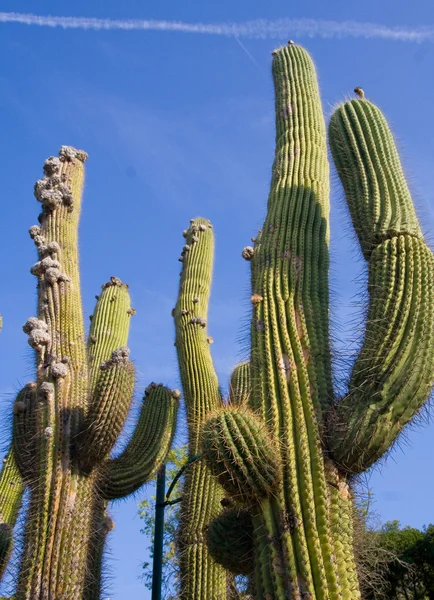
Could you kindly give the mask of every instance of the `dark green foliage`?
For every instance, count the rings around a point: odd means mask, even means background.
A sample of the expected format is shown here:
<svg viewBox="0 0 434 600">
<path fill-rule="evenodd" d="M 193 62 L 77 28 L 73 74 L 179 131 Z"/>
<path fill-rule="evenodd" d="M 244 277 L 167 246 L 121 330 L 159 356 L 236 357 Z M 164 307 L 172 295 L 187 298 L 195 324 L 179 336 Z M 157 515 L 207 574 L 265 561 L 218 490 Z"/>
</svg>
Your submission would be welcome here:
<svg viewBox="0 0 434 600">
<path fill-rule="evenodd" d="M 366 533 L 367 539 L 375 540 L 377 549 L 376 556 L 382 555 L 382 559 L 366 565 L 367 572 L 371 571 L 371 577 L 379 582 L 375 588 L 367 591 L 365 595 L 366 600 L 380 600 L 386 598 L 397 600 L 419 600 L 433 598 L 434 590 L 434 525 L 430 525 L 422 530 L 408 526 L 401 528 L 398 521 L 385 522 L 379 531 L 371 530 Z M 365 561 L 369 561 L 369 557 L 365 557 Z"/>
</svg>

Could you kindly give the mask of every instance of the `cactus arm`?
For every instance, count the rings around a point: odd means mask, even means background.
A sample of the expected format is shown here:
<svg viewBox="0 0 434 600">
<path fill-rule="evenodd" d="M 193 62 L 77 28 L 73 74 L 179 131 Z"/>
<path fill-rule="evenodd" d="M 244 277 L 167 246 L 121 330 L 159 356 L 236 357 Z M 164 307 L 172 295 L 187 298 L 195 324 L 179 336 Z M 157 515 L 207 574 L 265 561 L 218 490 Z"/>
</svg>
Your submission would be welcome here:
<svg viewBox="0 0 434 600">
<path fill-rule="evenodd" d="M 229 401 L 232 405 L 243 406 L 248 405 L 251 395 L 251 385 L 250 362 L 242 362 L 235 367 L 231 376 L 230 382 Z"/>
<path fill-rule="evenodd" d="M 179 392 L 159 385 L 149 389 L 144 399 L 138 421 L 133 435 L 120 456 L 109 460 L 102 466 L 99 486 L 102 497 L 106 500 L 111 500 L 124 497 L 134 492 L 153 476 L 164 461 L 171 446 L 175 431 L 179 397 Z"/>
<path fill-rule="evenodd" d="M 97 301 L 92 317 L 87 346 L 87 350 L 90 367 L 89 377 L 91 392 L 95 388 L 101 373 L 100 368 L 101 363 L 109 359 L 113 351 L 123 346 L 127 345 L 131 316 L 134 312 L 132 308 L 127 284 L 122 283 L 118 277 L 111 277 L 109 281 L 103 285 L 100 295 L 96 297 Z"/>
<path fill-rule="evenodd" d="M 100 367 L 102 370 L 92 397 L 91 403 L 85 419 L 83 429 L 78 437 L 76 442 L 80 453 L 80 466 L 84 471 L 88 471 L 108 456 L 124 426 L 129 410 L 134 390 L 135 380 L 135 371 L 132 363 L 128 358 L 129 350 L 125 346 L 113 352 L 111 359 L 102 363 Z"/>
<path fill-rule="evenodd" d="M 104 552 L 107 536 L 114 528 L 114 521 L 107 515 L 106 504 L 99 495 L 95 495 L 93 508 L 92 535 L 89 543 L 88 560 L 86 570 L 86 581 L 83 600 L 101 600 L 104 584 L 102 575 L 103 567 Z"/>
<path fill-rule="evenodd" d="M 343 469 L 352 473 L 357 473 L 369 467 L 388 450 L 402 429 L 422 406 L 428 396 L 434 380 L 434 332 L 433 323 L 434 301 L 434 256 L 423 239 L 391 132 L 384 117 L 377 107 L 366 100 L 354 100 L 339 107 L 330 121 L 330 142 L 334 159 L 345 189 L 354 227 L 358 235 L 363 253 L 368 262 L 368 284 L 369 304 L 364 342 L 353 368 L 349 384 L 349 393 L 330 413 L 329 444 L 334 458 Z"/>
<path fill-rule="evenodd" d="M 187 418 L 192 425 L 190 454 L 196 454 L 199 446 L 198 433 L 199 427 L 208 413 L 221 406 L 222 401 L 216 373 L 212 361 L 206 329 L 212 274 L 214 243 L 212 228 L 208 220 L 197 218 L 192 223 L 186 235 L 186 244 L 182 259 L 183 264 L 178 301 L 175 310 L 176 344 L 185 400 L 187 407 Z"/>
<path fill-rule="evenodd" d="M 88 345 L 90 402 L 80 427 L 80 431 L 74 440 L 74 444 L 81 467 L 87 472 L 97 464 L 107 458 L 124 426 L 130 407 L 135 385 L 135 373 L 133 365 L 128 358 L 129 350 L 126 346 L 128 339 L 131 310 L 128 286 L 115 277 L 111 277 L 110 281 L 102 286 L 102 290 L 95 308 L 88 340 Z"/>
<path fill-rule="evenodd" d="M 198 218 L 191 222 L 189 230 L 185 232 L 186 242 L 181 259 L 183 265 L 178 300 L 174 312 L 176 332 L 176 345 L 189 427 L 189 456 L 198 455 L 200 446 L 199 433 L 200 427 L 208 413 L 221 407 L 222 401 L 216 373 L 212 361 L 206 329 L 212 275 L 214 242 L 211 224 L 206 219 Z M 181 569 L 181 600 L 194 600 L 198 598 L 212 598 L 222 600 L 226 599 L 226 574 L 222 567 L 214 562 L 209 553 L 205 541 L 205 526 L 220 513 L 221 488 L 203 461 L 198 461 L 187 471 L 181 508 L 179 538 Z"/>
<path fill-rule="evenodd" d="M 13 419 L 12 446 L 16 464 L 24 481 L 28 481 L 32 476 L 34 468 L 34 462 L 37 450 L 35 442 L 36 430 L 36 424 L 35 420 L 36 416 L 36 384 L 32 382 L 25 386 L 18 394 L 13 409 Z"/>
<path fill-rule="evenodd" d="M 332 115 L 329 126 L 329 140 L 334 162 L 343 185 L 354 228 L 357 234 L 365 258 L 369 259 L 372 250 L 385 239 L 406 233 L 421 239 L 422 235 L 408 186 L 403 171 L 399 155 L 390 129 L 384 116 L 378 108 L 366 99 L 354 99 L 339 106 Z"/>
<path fill-rule="evenodd" d="M 16 463 L 13 451 L 10 449 L 5 457 L 0 477 L 0 580 L 2 579 L 8 564 L 13 548 L 13 529 L 17 520 L 19 511 L 21 507 L 25 486 Z"/>
<path fill-rule="evenodd" d="M 3 466 L 0 476 L 0 522 L 9 524 L 13 528 L 16 522 L 21 505 L 24 491 L 24 485 L 12 449 L 9 450 L 3 462 Z"/>
</svg>

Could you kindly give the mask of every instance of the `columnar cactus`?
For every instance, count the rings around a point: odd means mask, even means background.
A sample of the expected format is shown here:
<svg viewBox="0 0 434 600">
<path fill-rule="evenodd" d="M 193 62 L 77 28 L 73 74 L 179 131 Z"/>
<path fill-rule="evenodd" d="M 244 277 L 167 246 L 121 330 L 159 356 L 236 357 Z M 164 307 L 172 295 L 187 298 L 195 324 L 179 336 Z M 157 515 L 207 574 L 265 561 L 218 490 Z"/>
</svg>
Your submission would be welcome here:
<svg viewBox="0 0 434 600">
<path fill-rule="evenodd" d="M 80 293 L 77 236 L 86 154 L 70 147 L 62 147 L 58 158 L 51 157 L 44 164 L 45 177 L 36 183 L 35 196 L 43 204 L 38 225 L 30 228 L 30 234 L 37 248 L 39 261 L 30 269 L 38 281 L 38 316 L 29 318 L 23 328 L 36 355 L 36 382 L 25 386 L 14 403 L 12 453 L 8 455 L 0 481 L 0 498 L 3 522 L 13 526 L 19 500 L 4 491 L 9 471 L 19 472 L 17 486 L 27 486 L 30 494 L 20 568 L 15 600 L 97 600 L 100 596 L 101 563 L 105 538 L 114 525 L 106 513 L 107 501 L 133 493 L 157 471 L 170 447 L 175 427 L 179 392 L 153 383 L 147 390 L 135 432 L 119 457 L 110 458 L 111 451 L 124 425 L 133 395 L 135 378 L 134 369 L 126 346 L 132 310 L 127 285 L 114 277 L 103 287 L 97 302 L 86 345 Z"/>
<path fill-rule="evenodd" d="M 434 381 L 434 259 L 424 242 L 390 131 L 381 112 L 358 92 L 359 98 L 339 106 L 330 122 L 330 140 L 333 156 L 346 193 L 353 223 L 368 265 L 369 306 L 364 343 L 354 366 L 345 398 L 337 398 L 333 392 L 329 337 L 328 270 L 329 168 L 327 158 L 326 133 L 314 66 L 307 52 L 292 42 L 272 54 L 276 97 L 276 149 L 266 220 L 253 245 L 243 249 L 242 256 L 251 261 L 252 291 L 251 357 L 248 403 L 238 400 L 243 394 L 231 393 L 231 404 L 223 407 L 207 344 L 206 319 L 212 267 L 212 231 L 207 221 L 195 218 L 186 234 L 179 299 L 175 312 L 178 354 L 188 413 L 191 452 L 202 452 L 206 464 L 198 464 L 186 482 L 181 529 L 182 600 L 225 597 L 213 560 L 204 547 L 206 531 L 213 558 L 234 573 L 246 573 L 246 562 L 237 566 L 237 556 L 255 556 L 249 578 L 255 583 L 255 600 L 314 599 L 358 599 L 359 593 L 352 543 L 352 476 L 366 470 L 388 450 L 398 434 L 425 402 Z M 235 546 L 232 558 L 219 538 L 235 517 L 238 509 L 244 522 L 249 511 L 253 539 L 251 553 L 245 549 L 249 536 L 228 536 Z M 235 506 L 216 517 L 221 490 L 211 481 L 212 472 L 220 484 Z M 233 387 L 239 379 L 235 373 Z"/>
</svg>

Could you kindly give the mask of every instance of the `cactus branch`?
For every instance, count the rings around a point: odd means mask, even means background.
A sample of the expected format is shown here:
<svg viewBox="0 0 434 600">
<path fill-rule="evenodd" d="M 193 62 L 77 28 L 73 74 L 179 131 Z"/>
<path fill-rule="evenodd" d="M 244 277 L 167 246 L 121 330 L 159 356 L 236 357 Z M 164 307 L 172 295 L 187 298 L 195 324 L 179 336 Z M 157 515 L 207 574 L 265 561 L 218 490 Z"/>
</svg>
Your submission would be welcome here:
<svg viewBox="0 0 434 600">
<path fill-rule="evenodd" d="M 106 461 L 101 470 L 101 478 L 99 483 L 101 496 L 108 501 L 125 496 L 134 492 L 153 476 L 164 461 L 167 454 L 170 449 L 175 431 L 177 411 L 179 400 L 179 393 L 159 385 L 153 385 L 149 390 L 143 401 L 141 412 L 135 430 L 131 439 L 119 457 Z"/>
<path fill-rule="evenodd" d="M 354 365 L 349 385 L 349 394 L 331 410 L 329 417 L 329 446 L 335 459 L 342 469 L 355 474 L 367 469 L 389 449 L 400 432 L 424 403 L 434 382 L 434 257 L 423 239 L 392 135 L 384 117 L 377 107 L 365 100 L 353 100 L 342 105 L 335 111 L 330 123 L 330 143 L 338 171 L 343 183 L 354 226 L 364 254 L 368 261 L 368 282 L 369 304 L 364 343 Z"/>
</svg>

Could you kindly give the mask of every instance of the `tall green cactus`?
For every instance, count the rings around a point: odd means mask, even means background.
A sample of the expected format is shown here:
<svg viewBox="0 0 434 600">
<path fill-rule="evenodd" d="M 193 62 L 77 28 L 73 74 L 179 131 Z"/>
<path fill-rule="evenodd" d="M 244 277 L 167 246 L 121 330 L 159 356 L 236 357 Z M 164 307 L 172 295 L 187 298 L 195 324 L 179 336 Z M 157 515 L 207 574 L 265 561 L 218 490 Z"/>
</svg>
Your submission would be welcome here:
<svg viewBox="0 0 434 600">
<path fill-rule="evenodd" d="M 234 572 L 244 573 L 252 555 L 255 564 L 249 576 L 255 586 L 255 600 L 317 599 L 356 599 L 360 597 L 352 544 L 352 505 L 351 476 L 367 469 L 389 449 L 398 434 L 425 402 L 434 381 L 434 259 L 422 237 L 391 133 L 380 111 L 362 96 L 339 107 L 330 121 L 330 140 L 333 156 L 347 196 L 353 223 L 368 265 L 369 308 L 364 342 L 354 366 L 346 396 L 338 400 L 333 391 L 329 335 L 328 270 L 329 171 L 325 128 L 314 66 L 307 52 L 293 43 L 272 53 L 276 98 L 276 149 L 266 220 L 253 246 L 244 248 L 242 255 L 252 263 L 252 307 L 250 381 L 235 373 L 231 387 L 249 390 L 247 403 L 243 392 L 231 392 L 231 404 L 223 406 L 207 343 L 206 323 L 212 266 L 212 232 L 207 221 L 196 218 L 185 233 L 187 240 L 181 259 L 183 266 L 178 303 L 175 312 L 178 354 L 190 429 L 190 451 L 202 453 L 206 464 L 198 464 L 186 482 L 180 535 L 182 599 L 225 598 L 224 581 L 213 560 Z M 237 535 L 233 523 L 238 511 L 253 533 L 252 548 L 248 550 L 249 535 Z M 212 472 L 228 496 L 223 513 L 218 515 L 222 491 L 211 481 Z M 234 548 L 219 542 L 225 530 Z M 204 546 L 207 533 L 210 543 L 208 555 Z"/>
<path fill-rule="evenodd" d="M 38 316 L 28 319 L 23 328 L 36 355 L 36 383 L 29 383 L 20 393 L 14 405 L 12 454 L 8 456 L 0 481 L 0 497 L 3 521 L 13 527 L 18 499 L 4 493 L 8 470 L 19 470 L 19 485 L 28 487 L 30 494 L 20 568 L 15 600 L 97 600 L 100 596 L 101 563 L 105 538 L 114 525 L 106 513 L 107 501 L 133 493 L 157 471 L 170 447 L 175 429 L 179 392 L 153 383 L 147 389 L 135 432 L 119 457 L 110 458 L 110 453 L 124 425 L 133 395 L 135 376 L 126 346 L 132 310 L 127 286 L 114 277 L 104 286 L 97 302 L 86 344 L 80 294 L 77 237 L 86 154 L 70 147 L 61 147 L 59 158 L 51 157 L 44 164 L 45 177 L 36 183 L 35 194 L 44 207 L 39 217 L 40 225 L 31 227 L 30 234 L 37 248 L 39 261 L 30 269 L 38 281 Z"/>
</svg>

